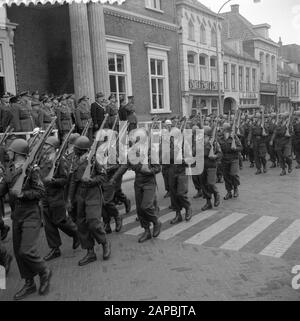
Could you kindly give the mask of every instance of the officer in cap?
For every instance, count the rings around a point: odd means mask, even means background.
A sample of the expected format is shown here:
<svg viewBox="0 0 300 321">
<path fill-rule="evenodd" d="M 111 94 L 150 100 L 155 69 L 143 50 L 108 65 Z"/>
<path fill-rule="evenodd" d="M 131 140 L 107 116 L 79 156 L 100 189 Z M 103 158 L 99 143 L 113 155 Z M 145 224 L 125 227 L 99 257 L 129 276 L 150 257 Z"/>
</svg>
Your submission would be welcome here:
<svg viewBox="0 0 300 321">
<path fill-rule="evenodd" d="M 102 92 L 98 92 L 95 97 L 95 101 L 91 106 L 91 116 L 93 123 L 93 131 L 96 132 L 100 128 L 103 121 L 105 117 L 106 112 L 106 108 L 104 104 L 104 99 L 105 97 L 103 93 Z"/>
<path fill-rule="evenodd" d="M 0 110 L 0 132 L 4 132 L 8 126 L 11 126 L 12 128 L 13 122 L 13 115 L 11 111 L 10 104 L 10 98 L 13 96 L 7 92 L 5 93 L 4 93 L 1 99 Z"/>
<path fill-rule="evenodd" d="M 87 124 L 88 122 L 92 120 L 91 115 L 91 110 L 89 102 L 89 98 L 86 96 L 82 96 L 78 101 L 77 107 L 75 113 L 76 124 L 78 129 L 78 132 L 81 133 Z M 87 137 L 91 140 L 93 135 L 92 128 L 92 121 L 87 132 Z"/>
</svg>

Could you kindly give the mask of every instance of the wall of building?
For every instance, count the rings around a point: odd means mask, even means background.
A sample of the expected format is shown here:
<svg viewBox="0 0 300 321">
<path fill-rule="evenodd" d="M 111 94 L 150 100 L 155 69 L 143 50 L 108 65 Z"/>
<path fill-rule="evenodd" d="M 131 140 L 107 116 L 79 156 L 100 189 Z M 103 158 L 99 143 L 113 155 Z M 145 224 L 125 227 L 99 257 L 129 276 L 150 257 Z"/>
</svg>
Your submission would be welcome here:
<svg viewBox="0 0 300 321">
<path fill-rule="evenodd" d="M 113 36 L 130 39 L 134 42 L 129 46 L 130 50 L 131 71 L 132 85 L 132 93 L 135 97 L 136 112 L 138 116 L 139 120 L 151 120 L 150 108 L 151 110 L 150 98 L 149 71 L 147 49 L 144 42 L 148 42 L 170 47 L 168 52 L 169 86 L 170 92 L 170 105 L 172 113 L 176 114 L 180 113 L 180 84 L 178 62 L 177 39 L 177 31 L 159 27 L 140 22 L 133 21 L 127 18 L 108 15 L 105 10 L 105 32 L 107 36 Z M 149 12 L 144 8 L 144 1 L 126 1 L 126 3 L 118 8 L 127 9 L 132 8 L 132 11 L 145 14 Z M 162 1 L 163 4 L 169 4 L 171 9 L 172 1 Z M 165 19 L 164 15 L 160 15 L 161 21 Z M 150 18 L 155 13 L 149 11 Z M 169 113 L 164 115 L 169 117 Z M 157 13 L 154 17 L 158 18 Z M 167 10 L 167 6 L 163 7 Z"/>
</svg>

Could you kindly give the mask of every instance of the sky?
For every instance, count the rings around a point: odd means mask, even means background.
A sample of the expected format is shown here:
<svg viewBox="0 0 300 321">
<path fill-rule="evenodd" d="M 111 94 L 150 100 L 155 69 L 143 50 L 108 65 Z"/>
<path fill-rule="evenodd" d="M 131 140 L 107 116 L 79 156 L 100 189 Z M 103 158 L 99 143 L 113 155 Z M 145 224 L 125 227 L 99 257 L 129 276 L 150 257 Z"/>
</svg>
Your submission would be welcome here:
<svg viewBox="0 0 300 321">
<path fill-rule="evenodd" d="M 240 13 L 253 24 L 267 23 L 272 26 L 269 30 L 269 36 L 273 41 L 278 42 L 280 36 L 284 45 L 289 44 L 296 43 L 300 45 L 300 0 L 260 0 L 260 3 L 254 3 L 254 0 L 232 0 L 222 9 L 221 13 L 230 11 L 232 4 L 240 4 Z M 226 1 L 224 0 L 200 0 L 200 2 L 215 12 L 217 12 Z"/>
</svg>

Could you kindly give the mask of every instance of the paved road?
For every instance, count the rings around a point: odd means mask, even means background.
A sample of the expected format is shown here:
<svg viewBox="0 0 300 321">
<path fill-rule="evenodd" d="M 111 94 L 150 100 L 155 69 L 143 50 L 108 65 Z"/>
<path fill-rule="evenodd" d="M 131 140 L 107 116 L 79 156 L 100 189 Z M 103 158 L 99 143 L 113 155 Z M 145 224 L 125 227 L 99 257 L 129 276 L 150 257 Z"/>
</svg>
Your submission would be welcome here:
<svg viewBox="0 0 300 321">
<path fill-rule="evenodd" d="M 112 243 L 112 258 L 108 261 L 103 263 L 101 246 L 97 246 L 98 261 L 85 267 L 78 267 L 77 262 L 85 253 L 81 250 L 72 251 L 71 247 L 72 241 L 63 236 L 62 257 L 49 263 L 54 273 L 50 294 L 44 298 L 34 294 L 29 300 L 198 300 L 300 300 L 300 290 L 292 290 L 291 281 L 294 276 L 291 272 L 293 266 L 300 265 L 300 195 L 299 191 L 300 171 L 295 171 L 286 177 L 279 177 L 280 168 L 270 170 L 267 174 L 256 176 L 248 163 L 244 163 L 245 168 L 241 173 L 240 199 L 223 201 L 219 208 L 204 212 L 200 210 L 205 201 L 201 199 L 193 202 L 194 215 L 191 222 L 171 226 L 170 221 L 174 214 L 168 208 L 170 199 L 163 199 L 164 192 L 162 176 L 158 175 L 160 218 L 163 223 L 163 230 L 159 238 L 142 244 L 137 243 L 138 236 L 142 231 L 135 219 L 136 215 L 134 210 L 129 214 L 124 216 L 124 227 L 121 233 L 114 233 L 108 236 Z M 7 283 L 7 291 L 0 291 L 0 300 L 10 300 L 14 293 L 22 284 L 14 261 Z M 125 192 L 134 200 L 132 182 L 126 182 L 123 187 Z M 41 253 L 46 254 L 48 250 L 42 230 L 40 246 Z M 218 184 L 221 194 L 225 194 L 224 184 Z M 5 244 L 11 249 L 11 234 Z M 195 194 L 191 181 L 190 196 Z M 124 208 L 119 209 L 124 214 Z"/>
</svg>

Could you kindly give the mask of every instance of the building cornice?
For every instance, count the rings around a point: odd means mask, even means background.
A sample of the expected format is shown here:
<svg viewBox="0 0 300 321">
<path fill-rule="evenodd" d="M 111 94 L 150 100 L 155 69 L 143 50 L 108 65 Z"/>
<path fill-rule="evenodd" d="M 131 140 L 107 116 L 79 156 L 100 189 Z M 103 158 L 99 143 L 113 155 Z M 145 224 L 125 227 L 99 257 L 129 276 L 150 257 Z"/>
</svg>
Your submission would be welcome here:
<svg viewBox="0 0 300 321">
<path fill-rule="evenodd" d="M 130 45 L 134 43 L 134 41 L 130 39 L 126 38 L 116 37 L 118 36 L 105 35 L 105 39 L 108 41 L 116 42 L 125 44 Z"/>
<path fill-rule="evenodd" d="M 171 49 L 171 47 L 159 44 L 147 42 L 144 42 L 144 44 L 146 48 L 155 49 L 167 51 L 170 51 Z"/>
<path fill-rule="evenodd" d="M 122 9 L 107 5 L 103 5 L 104 11 L 105 14 L 136 22 L 148 25 L 154 26 L 154 27 L 173 31 L 177 31 L 179 28 L 177 25 L 150 17 L 135 13 Z"/>
</svg>

